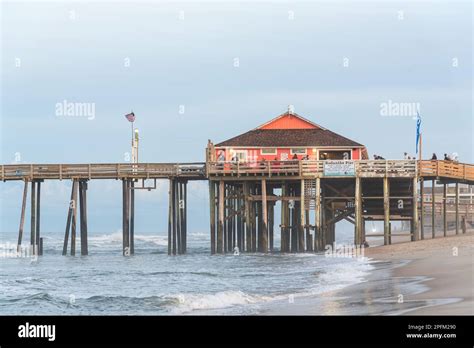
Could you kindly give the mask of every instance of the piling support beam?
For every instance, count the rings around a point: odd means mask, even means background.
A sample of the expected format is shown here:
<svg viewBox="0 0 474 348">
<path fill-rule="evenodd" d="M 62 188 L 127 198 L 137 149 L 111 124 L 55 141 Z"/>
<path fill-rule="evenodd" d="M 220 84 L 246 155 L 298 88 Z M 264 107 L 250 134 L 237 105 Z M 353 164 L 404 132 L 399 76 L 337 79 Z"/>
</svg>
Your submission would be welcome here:
<svg viewBox="0 0 474 348">
<path fill-rule="evenodd" d="M 245 230 L 246 244 L 246 251 L 249 252 L 251 251 L 251 226 L 250 205 L 251 203 L 249 199 L 250 190 L 248 182 L 243 182 L 244 199 L 245 221 L 244 226 Z"/>
<path fill-rule="evenodd" d="M 443 185 L 443 236 L 446 237 L 447 235 L 447 185 L 445 182 Z"/>
<path fill-rule="evenodd" d="M 303 178 L 301 181 L 300 179 L 300 212 L 298 228 L 298 251 L 300 252 L 304 252 L 305 250 L 305 230 L 304 226 L 306 218 L 305 215 L 305 183 Z"/>
<path fill-rule="evenodd" d="M 354 204 L 355 212 L 355 237 L 354 244 L 358 246 L 358 245 L 362 244 L 360 239 L 361 234 L 362 206 L 361 208 L 362 203 L 361 192 L 361 178 L 357 176 L 355 180 L 355 206 Z"/>
<path fill-rule="evenodd" d="M 40 221 L 41 207 L 40 208 L 41 202 L 41 182 L 40 179 L 37 183 L 37 187 L 36 208 L 36 226 L 35 230 L 36 234 L 36 239 L 35 237 L 37 251 L 38 255 L 43 255 L 43 251 L 41 245 Z"/>
<path fill-rule="evenodd" d="M 316 178 L 315 207 L 315 222 L 314 245 L 314 251 L 319 251 L 323 250 L 322 242 L 321 225 L 321 181 L 319 177 Z"/>
<path fill-rule="evenodd" d="M 74 202 L 73 200 L 74 194 L 74 190 L 75 182 L 73 179 L 72 185 L 70 199 L 68 207 L 68 212 L 64 239 L 62 255 L 64 256 L 67 255 L 67 249 L 69 241 L 70 227 L 72 218 Z"/>
<path fill-rule="evenodd" d="M 26 205 L 28 189 L 28 181 L 25 181 L 24 186 L 22 204 L 20 220 L 19 229 L 18 239 L 17 248 L 17 252 L 21 252 L 22 236 L 23 238 L 24 223 L 25 217 Z"/>
<path fill-rule="evenodd" d="M 134 255 L 134 241 L 135 211 L 135 196 L 134 181 L 132 178 L 130 181 L 130 217 L 129 238 L 129 247 L 130 255 Z"/>
<path fill-rule="evenodd" d="M 30 245 L 33 255 L 37 255 L 36 244 L 36 191 L 36 182 L 33 180 L 31 183 L 31 206 L 30 213 L 31 217 L 30 228 Z"/>
<path fill-rule="evenodd" d="M 424 180 L 421 176 L 419 182 L 420 188 L 419 192 L 420 198 L 420 220 L 419 225 L 421 238 L 423 241 L 424 237 Z"/>
<path fill-rule="evenodd" d="M 261 237 L 260 239 L 261 243 L 261 247 L 260 245 L 261 252 L 266 253 L 268 252 L 268 219 L 267 196 L 267 189 L 266 180 L 262 179 L 261 183 L 262 197 L 262 212 L 261 216 L 262 224 Z"/>
<path fill-rule="evenodd" d="M 459 234 L 459 184 L 457 183 L 455 183 L 455 231 L 456 235 Z"/>
<path fill-rule="evenodd" d="M 384 177 L 383 180 L 383 184 L 384 206 L 384 245 L 386 245 L 390 244 L 390 211 L 390 190 L 389 181 L 388 177 Z"/>
<path fill-rule="evenodd" d="M 173 224 L 173 213 L 172 209 L 173 191 L 173 180 L 169 178 L 169 182 L 168 203 L 168 251 L 168 255 L 172 255 L 172 240 L 173 234 L 172 236 Z"/>
<path fill-rule="evenodd" d="M 88 237 L 87 214 L 87 185 L 88 185 L 86 181 L 80 181 L 79 184 L 80 221 L 81 245 L 81 255 L 88 255 Z"/>
<path fill-rule="evenodd" d="M 216 252 L 216 203 L 215 182 L 210 180 L 209 183 L 209 189 L 210 211 L 210 232 L 211 250 L 211 254 L 215 254 Z"/>
<path fill-rule="evenodd" d="M 130 214 L 130 207 L 129 202 L 130 204 L 129 193 L 129 179 L 122 179 L 122 210 L 122 239 L 123 249 L 122 251 L 124 256 L 129 256 L 130 252 L 129 246 L 130 220 L 129 222 Z"/>
<path fill-rule="evenodd" d="M 419 229 L 418 220 L 419 222 L 418 215 L 418 195 L 417 188 L 418 186 L 417 177 L 413 177 L 413 184 L 412 186 L 413 190 L 412 219 L 412 224 L 411 228 L 412 232 L 411 241 L 415 241 L 419 240 Z M 419 187 L 422 188 L 422 182 Z"/>
<path fill-rule="evenodd" d="M 224 181 L 220 179 L 219 183 L 219 187 L 218 212 L 218 218 L 217 241 L 217 247 L 216 249 L 218 254 L 222 254 L 224 251 L 223 237 L 224 227 L 224 207 L 225 201 L 224 203 L 225 195 L 225 188 Z"/>
<path fill-rule="evenodd" d="M 432 239 L 436 238 L 435 237 L 435 219 L 436 213 L 435 209 L 436 199 L 435 189 L 436 185 L 435 180 L 434 178 L 432 181 L 432 185 L 431 204 L 431 219 L 432 235 Z"/>
<path fill-rule="evenodd" d="M 73 185 L 73 196 L 72 200 L 73 204 L 72 212 L 71 231 L 71 245 L 70 254 L 71 256 L 75 256 L 76 250 L 76 234 L 77 218 L 77 214 L 78 192 L 78 180 L 74 178 Z"/>
</svg>

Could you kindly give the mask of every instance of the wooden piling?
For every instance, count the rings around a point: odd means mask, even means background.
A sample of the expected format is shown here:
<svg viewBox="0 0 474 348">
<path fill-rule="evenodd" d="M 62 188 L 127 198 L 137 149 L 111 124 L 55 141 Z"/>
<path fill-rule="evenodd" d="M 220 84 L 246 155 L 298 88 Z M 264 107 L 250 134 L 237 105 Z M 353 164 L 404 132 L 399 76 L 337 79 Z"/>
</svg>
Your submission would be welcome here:
<svg viewBox="0 0 474 348">
<path fill-rule="evenodd" d="M 443 185 L 443 236 L 446 237 L 447 235 L 447 185 L 445 182 Z"/>
<path fill-rule="evenodd" d="M 36 239 L 36 246 L 38 253 L 38 255 L 42 255 L 42 249 L 40 246 L 41 235 L 40 230 L 40 216 L 41 210 L 40 206 L 41 202 L 41 181 L 40 179 L 37 183 L 37 187 L 36 208 L 36 229 L 35 227 L 36 236 L 35 241 Z"/>
<path fill-rule="evenodd" d="M 262 197 L 262 213 L 261 218 L 262 222 L 261 241 L 261 252 L 266 253 L 268 252 L 268 218 L 267 195 L 266 179 L 262 179 L 261 183 Z"/>
<path fill-rule="evenodd" d="M 70 199 L 68 206 L 68 212 L 66 225 L 65 234 L 63 245 L 63 249 L 62 254 L 63 256 L 67 255 L 67 249 L 69 241 L 70 227 L 72 218 L 74 201 L 73 202 L 75 181 L 73 179 L 72 184 Z"/>
<path fill-rule="evenodd" d="M 456 181 L 455 186 L 455 231 L 456 235 L 459 234 L 459 185 Z"/>
<path fill-rule="evenodd" d="M 129 202 L 130 204 L 129 193 L 129 179 L 122 179 L 122 209 L 122 232 L 123 256 L 129 256 L 130 252 L 129 246 L 130 220 L 129 222 L 130 216 L 130 207 Z"/>
<path fill-rule="evenodd" d="M 413 189 L 412 200 L 412 220 L 411 228 L 412 232 L 411 239 L 413 241 L 419 240 L 418 219 L 418 197 L 417 186 L 418 182 L 417 181 L 417 177 L 414 177 L 413 180 L 412 191 Z M 422 187 L 422 185 L 419 186 Z"/>
<path fill-rule="evenodd" d="M 464 214 L 461 219 L 461 229 L 463 234 L 465 234 L 467 230 L 466 220 L 466 216 Z"/>
<path fill-rule="evenodd" d="M 432 235 L 432 239 L 436 238 L 435 237 L 435 217 L 436 215 L 435 208 L 436 198 L 435 200 L 436 195 L 435 192 L 435 188 L 436 184 L 435 183 L 435 179 L 433 179 L 432 181 L 432 185 L 431 204 L 431 219 Z"/>
<path fill-rule="evenodd" d="M 269 207 L 268 225 L 269 239 L 269 248 L 270 252 L 273 252 L 274 248 L 274 212 L 275 202 L 272 202 Z"/>
<path fill-rule="evenodd" d="M 81 244 L 81 255 L 88 255 L 88 238 L 87 215 L 87 185 L 88 185 L 86 181 L 79 181 L 79 194 L 80 216 L 80 222 Z"/>
<path fill-rule="evenodd" d="M 184 201 L 183 210 L 183 215 L 182 232 L 182 236 L 183 248 L 182 253 L 186 255 L 187 249 L 187 181 L 183 181 L 183 203 Z"/>
<path fill-rule="evenodd" d="M 216 249 L 218 254 L 222 254 L 224 251 L 223 237 L 224 227 L 224 207 L 225 201 L 224 203 L 225 195 L 225 188 L 224 181 L 220 179 L 219 183 L 218 202 L 218 217 L 217 240 L 217 247 Z"/>
<path fill-rule="evenodd" d="M 424 238 L 424 180 L 421 176 L 419 182 L 420 188 L 419 192 L 420 198 L 420 208 L 421 206 L 420 213 L 420 223 L 419 221 L 420 234 L 422 241 Z"/>
<path fill-rule="evenodd" d="M 21 250 L 22 239 L 24 227 L 25 213 L 26 209 L 26 205 L 28 188 L 28 181 L 25 181 L 24 186 L 22 203 L 21 214 L 20 218 L 19 231 L 17 247 L 17 252 L 20 252 Z"/>
<path fill-rule="evenodd" d="M 250 206 L 251 202 L 249 199 L 250 190 L 248 182 L 244 182 L 243 184 L 244 198 L 245 222 L 244 226 L 245 230 L 246 244 L 245 242 L 247 252 L 251 252 L 251 225 Z"/>
<path fill-rule="evenodd" d="M 305 215 L 305 208 L 306 210 L 305 203 L 305 183 L 303 178 L 301 181 L 300 179 L 300 212 L 298 228 L 298 251 L 300 252 L 304 252 L 305 250 L 305 230 L 304 226 L 306 218 Z"/>
<path fill-rule="evenodd" d="M 176 196 L 175 198 L 176 206 L 175 204 L 176 218 L 176 244 L 177 254 L 180 255 L 182 251 L 182 235 L 181 231 L 182 227 L 181 225 L 182 221 L 181 214 L 182 216 L 181 200 L 182 194 L 181 189 L 182 191 L 182 186 L 180 181 L 176 179 L 174 182 L 175 182 L 175 192 Z"/>
<path fill-rule="evenodd" d="M 315 222 L 314 245 L 314 249 L 315 251 L 319 251 L 323 250 L 322 242 L 321 223 L 321 181 L 319 177 L 316 178 L 315 207 Z"/>
<path fill-rule="evenodd" d="M 216 252 L 216 225 L 215 227 L 216 219 L 216 205 L 215 182 L 210 180 L 209 182 L 209 186 L 210 208 L 210 230 L 211 250 L 211 254 L 215 254 Z"/>
<path fill-rule="evenodd" d="M 129 237 L 129 249 L 130 255 L 134 255 L 134 238 L 135 206 L 135 196 L 134 181 L 132 178 L 130 181 L 130 216 Z"/>
<path fill-rule="evenodd" d="M 384 177 L 383 180 L 383 184 L 384 206 L 384 245 L 386 245 L 390 244 L 390 188 L 389 181 L 388 177 Z M 362 243 L 360 242 L 357 244 L 359 245 Z"/>
<path fill-rule="evenodd" d="M 173 235 L 172 236 L 173 225 L 172 227 L 173 219 L 172 203 L 173 197 L 173 184 L 172 179 L 169 179 L 168 203 L 168 255 L 172 255 L 172 241 Z"/>
<path fill-rule="evenodd" d="M 78 180 L 74 178 L 73 183 L 73 196 L 72 200 L 73 204 L 72 212 L 71 231 L 71 245 L 70 254 L 71 256 L 75 256 L 76 248 L 76 234 L 77 218 L 78 186 Z"/>
<path fill-rule="evenodd" d="M 36 235 L 36 185 L 35 181 L 31 181 L 31 206 L 30 213 L 31 217 L 30 226 L 30 245 L 33 255 L 36 255 L 36 239 L 35 241 Z"/>
<path fill-rule="evenodd" d="M 355 212 L 355 233 L 354 244 L 356 245 L 360 245 L 361 243 L 360 237 L 361 235 L 361 229 L 362 211 L 361 182 L 361 178 L 357 176 L 355 179 L 355 206 L 354 204 Z M 385 237 L 384 239 L 384 244 L 385 242 Z"/>
</svg>

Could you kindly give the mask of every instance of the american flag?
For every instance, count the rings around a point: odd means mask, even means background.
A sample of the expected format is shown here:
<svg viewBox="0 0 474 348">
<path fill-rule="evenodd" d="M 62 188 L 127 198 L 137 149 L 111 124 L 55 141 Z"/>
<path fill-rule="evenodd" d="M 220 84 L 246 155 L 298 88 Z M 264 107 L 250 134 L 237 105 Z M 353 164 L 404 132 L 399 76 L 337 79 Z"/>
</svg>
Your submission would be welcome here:
<svg viewBox="0 0 474 348">
<path fill-rule="evenodd" d="M 132 111 L 131 113 L 125 115 L 126 119 L 130 122 L 134 122 L 135 120 L 135 115 Z"/>
</svg>

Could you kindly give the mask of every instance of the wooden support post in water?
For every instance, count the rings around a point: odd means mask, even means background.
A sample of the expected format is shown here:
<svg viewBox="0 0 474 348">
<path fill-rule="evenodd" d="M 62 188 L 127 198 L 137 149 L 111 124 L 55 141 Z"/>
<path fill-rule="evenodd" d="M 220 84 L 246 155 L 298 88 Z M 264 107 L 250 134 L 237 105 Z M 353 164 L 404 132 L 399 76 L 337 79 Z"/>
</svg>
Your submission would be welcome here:
<svg viewBox="0 0 474 348">
<path fill-rule="evenodd" d="M 412 224 L 411 228 L 412 232 L 411 240 L 414 241 L 419 240 L 418 223 L 418 202 L 417 181 L 417 177 L 413 177 L 413 183 L 412 187 L 413 191 L 412 206 Z M 422 187 L 422 185 L 419 186 Z"/>
<path fill-rule="evenodd" d="M 76 234 L 77 218 L 78 188 L 78 180 L 74 178 L 73 185 L 73 196 L 72 200 L 73 204 L 72 214 L 71 229 L 71 247 L 70 254 L 71 256 L 75 256 L 76 248 Z"/>
<path fill-rule="evenodd" d="M 130 251 L 129 248 L 129 232 L 130 220 L 129 222 L 130 214 L 130 210 L 129 202 L 130 204 L 129 195 L 129 179 L 122 179 L 122 188 L 123 190 L 122 194 L 123 204 L 122 209 L 123 207 L 122 215 L 123 213 L 122 220 L 122 232 L 123 256 L 129 256 Z"/>
<path fill-rule="evenodd" d="M 314 244 L 314 248 L 315 252 L 323 250 L 322 240 L 321 225 L 321 182 L 320 177 L 316 178 L 316 186 L 315 191 L 316 189 L 315 204 L 315 223 Z"/>
<path fill-rule="evenodd" d="M 260 217 L 262 221 L 261 242 L 261 252 L 266 253 L 268 252 L 268 220 L 267 197 L 267 193 L 266 180 L 262 179 L 261 183 L 262 191 L 262 213 L 261 217 Z"/>
<path fill-rule="evenodd" d="M 251 224 L 250 207 L 251 201 L 249 200 L 249 196 L 250 190 L 248 182 L 244 182 L 243 184 L 244 198 L 245 220 L 244 229 L 245 227 L 246 244 L 246 250 L 247 252 L 251 252 Z"/>
<path fill-rule="evenodd" d="M 169 209 L 168 214 L 168 255 L 172 255 L 172 244 L 173 216 L 172 203 L 173 197 L 173 179 L 169 179 L 169 183 L 168 202 Z"/>
<path fill-rule="evenodd" d="M 81 244 L 81 255 L 88 255 L 88 239 L 87 216 L 87 193 L 86 195 L 87 189 L 87 181 L 80 180 L 79 185 L 79 192 L 80 214 L 80 222 Z"/>
<path fill-rule="evenodd" d="M 420 230 L 421 238 L 423 241 L 424 237 L 424 180 L 421 176 L 420 178 L 419 184 L 420 186 L 420 199 L 421 197 L 420 204 Z"/>
<path fill-rule="evenodd" d="M 251 209 L 252 233 L 252 238 L 251 236 L 252 242 L 252 252 L 256 252 L 257 250 L 257 212 L 258 204 L 256 201 L 252 201 Z M 257 194 L 257 189 L 255 185 L 252 189 L 252 194 Z"/>
<path fill-rule="evenodd" d="M 32 252 L 33 255 L 36 255 L 36 239 L 35 241 L 36 235 L 36 182 L 33 180 L 31 183 L 31 206 L 30 213 L 31 217 L 30 228 L 30 245 Z"/>
<path fill-rule="evenodd" d="M 183 236 L 182 234 L 183 248 L 183 254 L 186 254 L 187 250 L 187 181 L 183 181 L 183 219 L 182 230 Z"/>
<path fill-rule="evenodd" d="M 129 247 L 130 255 L 134 255 L 134 226 L 135 216 L 134 218 L 135 212 L 135 196 L 134 181 L 132 178 L 130 181 L 130 217 L 129 238 Z"/>
<path fill-rule="evenodd" d="M 461 229 L 463 234 L 465 234 L 467 229 L 466 222 L 466 217 L 464 214 L 461 219 Z"/>
<path fill-rule="evenodd" d="M 360 235 L 361 237 L 362 211 L 362 203 L 361 190 L 362 192 L 361 185 L 361 179 L 358 175 L 355 179 L 355 203 L 354 207 L 355 211 L 355 233 L 354 244 L 358 246 L 359 245 L 361 244 Z"/>
<path fill-rule="evenodd" d="M 305 231 L 304 226 L 306 218 L 305 217 L 305 192 L 304 179 L 300 180 L 300 212 L 298 228 L 298 251 L 300 252 L 304 252 L 305 250 Z"/>
<path fill-rule="evenodd" d="M 175 189 L 176 195 L 175 199 L 176 205 L 175 203 L 176 219 L 176 232 L 175 230 L 177 243 L 176 242 L 177 248 L 177 254 L 180 255 L 182 251 L 182 238 L 181 228 L 182 230 L 181 221 L 182 223 L 181 214 L 182 216 L 181 201 L 182 193 L 181 191 L 182 187 L 181 182 L 177 179 L 175 179 Z"/>
<path fill-rule="evenodd" d="M 287 201 L 281 199 L 280 225 L 280 251 L 283 252 L 287 252 L 286 247 L 286 227 L 287 223 L 288 223 L 286 219 L 287 205 L 288 205 Z M 282 183 L 281 192 L 281 196 L 284 197 L 287 195 L 287 187 L 286 183 Z"/>
<path fill-rule="evenodd" d="M 36 247 L 38 255 L 42 255 L 42 249 L 40 241 L 41 240 L 40 231 L 40 216 L 41 210 L 40 206 L 41 200 L 41 181 L 37 181 L 37 187 L 36 208 L 36 229 L 35 227 L 36 237 L 35 239 L 36 243 Z"/>
<path fill-rule="evenodd" d="M 389 181 L 388 177 L 384 177 L 383 179 L 383 183 L 384 205 L 384 245 L 386 245 L 390 244 L 390 190 Z M 359 245 L 362 243 L 358 243 Z"/>
<path fill-rule="evenodd" d="M 64 256 L 67 255 L 67 249 L 69 241 L 70 226 L 71 224 L 73 207 L 74 203 L 73 199 L 74 195 L 74 189 L 75 183 L 74 179 L 72 183 L 71 194 L 70 199 L 68 207 L 68 212 L 64 239 L 62 255 Z"/>
<path fill-rule="evenodd" d="M 269 246 L 270 252 L 273 252 L 274 248 L 274 212 L 275 202 L 272 202 L 269 207 L 268 227 L 269 231 Z"/>
<path fill-rule="evenodd" d="M 224 220 L 225 188 L 224 181 L 220 179 L 219 186 L 219 193 L 218 191 L 219 196 L 218 203 L 218 217 L 217 240 L 217 247 L 216 249 L 218 254 L 222 254 L 224 251 L 223 237 L 224 227 Z"/>
<path fill-rule="evenodd" d="M 456 181 L 455 186 L 455 231 L 456 235 L 459 234 L 459 185 Z"/>
<path fill-rule="evenodd" d="M 27 197 L 28 187 L 28 181 L 25 181 L 24 186 L 22 203 L 21 214 L 20 218 L 19 231 L 17 247 L 18 254 L 21 250 L 22 239 L 24 227 L 25 214 Z"/>
<path fill-rule="evenodd" d="M 216 186 L 214 181 L 210 180 L 209 183 L 209 189 L 210 211 L 210 232 L 211 250 L 211 254 L 215 254 L 216 252 L 216 201 L 215 186 Z"/>
<path fill-rule="evenodd" d="M 446 237 L 447 235 L 447 185 L 445 182 L 443 185 L 443 236 Z"/>
<path fill-rule="evenodd" d="M 435 180 L 434 178 L 432 181 L 432 185 L 431 204 L 431 217 L 432 237 L 434 240 L 435 236 L 435 213 L 435 205 L 436 201 L 435 196 L 436 198 L 435 189 L 435 185 L 436 187 Z"/>
</svg>

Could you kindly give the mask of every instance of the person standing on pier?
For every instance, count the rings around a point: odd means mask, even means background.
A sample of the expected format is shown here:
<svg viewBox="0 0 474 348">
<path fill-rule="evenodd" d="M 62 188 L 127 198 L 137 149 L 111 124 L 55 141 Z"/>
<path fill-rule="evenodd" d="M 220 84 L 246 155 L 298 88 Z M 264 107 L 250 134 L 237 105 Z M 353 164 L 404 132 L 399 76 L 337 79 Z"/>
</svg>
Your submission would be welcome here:
<svg viewBox="0 0 474 348">
<path fill-rule="evenodd" d="M 437 156 L 436 153 L 433 153 L 431 160 L 437 160 Z"/>
</svg>

